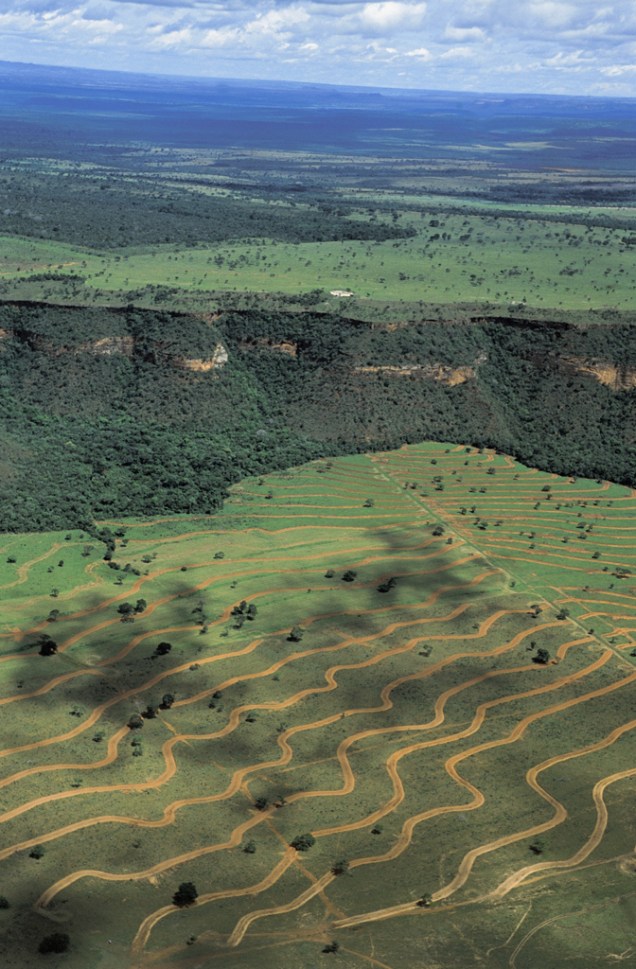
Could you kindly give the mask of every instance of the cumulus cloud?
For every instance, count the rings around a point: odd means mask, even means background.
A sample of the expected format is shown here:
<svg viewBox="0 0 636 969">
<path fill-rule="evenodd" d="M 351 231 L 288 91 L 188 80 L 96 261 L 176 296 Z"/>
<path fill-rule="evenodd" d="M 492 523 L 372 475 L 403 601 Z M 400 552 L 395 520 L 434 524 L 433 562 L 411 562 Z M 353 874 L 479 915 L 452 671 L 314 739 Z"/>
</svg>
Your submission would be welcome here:
<svg viewBox="0 0 636 969">
<path fill-rule="evenodd" d="M 381 0 L 381 2 L 371 3 L 366 3 L 359 15 L 359 21 L 363 29 L 371 29 L 380 33 L 390 33 L 398 29 L 413 29 L 420 26 L 427 10 L 427 3 L 410 3 L 399 0 Z"/>
<path fill-rule="evenodd" d="M 631 0 L 421 0 L 0 0 L 0 50 L 6 59 L 183 73 L 273 77 L 390 85 L 501 90 L 503 76 L 520 89 L 607 92 L 613 82 L 622 95 L 631 84 L 636 95 L 636 71 L 632 70 L 636 48 L 636 3 Z M 96 60 L 96 50 L 102 50 L 102 61 Z"/>
</svg>

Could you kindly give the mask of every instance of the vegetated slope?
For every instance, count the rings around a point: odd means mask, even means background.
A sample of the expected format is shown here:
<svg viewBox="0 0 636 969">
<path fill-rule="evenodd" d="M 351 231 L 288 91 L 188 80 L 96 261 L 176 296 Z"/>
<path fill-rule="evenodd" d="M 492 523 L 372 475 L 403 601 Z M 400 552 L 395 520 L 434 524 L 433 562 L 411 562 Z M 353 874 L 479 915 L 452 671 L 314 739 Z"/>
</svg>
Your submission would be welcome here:
<svg viewBox="0 0 636 969">
<path fill-rule="evenodd" d="M 286 965 L 296 969 L 337 956 L 349 966 L 378 965 L 409 969 L 425 960 L 443 969 L 485 962 L 494 968 L 572 965 L 580 969 L 630 950 L 634 891 L 633 768 L 636 601 L 628 536 L 636 515 L 633 491 L 607 482 L 565 479 L 525 468 L 504 455 L 452 445 L 428 444 L 386 453 L 323 460 L 277 475 L 243 481 L 215 517 L 101 523 L 115 547 L 109 563 L 96 539 L 77 533 L 5 537 L 0 572 L 5 607 L 0 635 L 0 706 L 12 729 L 3 731 L 0 865 L 5 898 L 3 965 L 13 969 L 33 963 L 39 940 L 56 929 L 69 935 L 68 969 L 103 964 L 133 967 L 230 963 L 242 969 Z M 190 882 L 197 903 L 177 906 L 172 896 Z"/>
<path fill-rule="evenodd" d="M 497 318 L 375 327 L 327 314 L 246 311 L 202 316 L 133 309 L 111 310 L 6 303 L 0 310 L 0 352 L 3 454 L 0 466 L 1 528 L 11 531 L 73 526 L 100 516 L 214 511 L 221 503 L 228 484 L 247 474 L 261 473 L 322 455 L 394 446 L 429 438 L 457 440 L 498 447 L 546 469 L 633 482 L 635 465 L 636 335 L 632 326 L 610 324 L 579 329 L 561 324 L 535 324 Z"/>
</svg>

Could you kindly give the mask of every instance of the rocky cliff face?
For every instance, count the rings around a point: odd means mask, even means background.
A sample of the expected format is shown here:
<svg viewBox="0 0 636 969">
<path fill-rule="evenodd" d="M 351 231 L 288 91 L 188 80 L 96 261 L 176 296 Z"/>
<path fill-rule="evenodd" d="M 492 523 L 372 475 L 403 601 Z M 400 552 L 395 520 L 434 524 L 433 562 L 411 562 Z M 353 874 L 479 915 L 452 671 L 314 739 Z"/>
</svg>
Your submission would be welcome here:
<svg viewBox="0 0 636 969">
<path fill-rule="evenodd" d="M 425 321 L 383 328 L 326 314 L 259 311 L 229 312 L 211 321 L 181 313 L 0 304 L 0 434 L 5 462 L 0 462 L 0 508 L 11 509 L 10 528 L 59 527 L 77 521 L 77 515 L 169 513 L 217 507 L 228 482 L 328 454 L 387 448 L 428 439 L 495 447 L 539 468 L 636 484 L 636 328 L 626 324 L 578 328 L 558 323 L 487 318 L 451 322 Z"/>
</svg>

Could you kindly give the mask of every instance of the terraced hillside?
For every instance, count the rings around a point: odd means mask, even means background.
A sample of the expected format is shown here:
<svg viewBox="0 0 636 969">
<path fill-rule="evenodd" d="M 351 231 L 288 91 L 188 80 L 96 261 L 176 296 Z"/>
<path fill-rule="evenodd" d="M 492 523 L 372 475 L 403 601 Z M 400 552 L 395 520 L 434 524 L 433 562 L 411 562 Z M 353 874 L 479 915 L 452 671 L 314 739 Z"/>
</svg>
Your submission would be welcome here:
<svg viewBox="0 0 636 969">
<path fill-rule="evenodd" d="M 117 542 L 110 561 L 103 561 L 104 544 L 79 532 L 2 538 L 0 588 L 6 603 L 0 635 L 2 730 L 0 808 L 4 946 L 1 961 L 11 969 L 39 964 L 38 943 L 54 933 L 70 936 L 68 952 L 47 957 L 50 965 L 143 969 L 220 966 L 412 968 L 590 966 L 634 961 L 632 928 L 636 907 L 634 711 L 636 604 L 630 536 L 636 529 L 636 496 L 623 486 L 544 475 L 489 451 L 429 443 L 379 455 L 332 459 L 240 484 L 218 516 L 107 523 Z"/>
</svg>

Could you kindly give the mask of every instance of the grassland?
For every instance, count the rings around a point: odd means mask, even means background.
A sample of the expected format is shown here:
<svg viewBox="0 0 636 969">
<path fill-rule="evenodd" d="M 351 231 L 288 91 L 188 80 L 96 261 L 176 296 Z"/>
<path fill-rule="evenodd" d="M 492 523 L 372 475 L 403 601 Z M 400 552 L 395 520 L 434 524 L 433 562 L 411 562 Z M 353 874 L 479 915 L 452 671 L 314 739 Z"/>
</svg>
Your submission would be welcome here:
<svg viewBox="0 0 636 969">
<path fill-rule="evenodd" d="M 103 546 L 78 532 L 2 538 L 0 588 L 6 603 L 0 633 L 0 686 L 4 720 L 0 798 L 2 892 L 12 906 L 0 914 L 7 931 L 2 963 L 10 969 L 37 964 L 37 941 L 54 930 L 69 932 L 72 948 L 52 965 L 150 969 L 204 966 L 375 967 L 576 967 L 631 960 L 636 893 L 633 814 L 636 593 L 629 536 L 636 525 L 636 496 L 623 486 L 538 473 L 490 451 L 430 443 L 380 454 L 318 462 L 237 485 L 219 515 L 103 523 L 122 528 L 111 569 L 102 559 Z M 180 882 L 197 885 L 197 904 L 180 909 L 170 902 Z M 174 700 L 135 730 L 127 726 L 130 716 L 158 706 L 167 692 Z M 308 831 L 316 840 L 307 852 L 296 851 L 289 842 Z M 133 622 L 123 622 L 118 606 L 142 600 Z M 38 655 L 41 634 L 55 638 L 57 654 Z"/>
<path fill-rule="evenodd" d="M 192 246 L 168 244 L 103 250 L 11 236 L 0 236 L 0 277 L 8 296 L 34 296 L 34 282 L 30 277 L 48 273 L 61 277 L 54 281 L 34 281 L 50 297 L 64 287 L 64 277 L 68 277 L 74 299 L 81 302 L 115 294 L 137 294 L 148 287 L 169 287 L 182 294 L 281 293 L 292 295 L 312 290 L 351 289 L 360 300 L 410 303 L 418 301 L 452 306 L 463 301 L 492 308 L 523 304 L 529 309 L 561 311 L 613 308 L 634 310 L 636 303 L 632 281 L 636 268 L 636 246 L 625 244 L 626 230 L 614 216 L 615 225 L 587 225 L 590 218 L 602 219 L 603 213 L 580 215 L 572 207 L 538 206 L 538 212 L 491 213 L 470 207 L 446 212 L 421 200 L 416 205 L 394 195 L 381 198 L 396 214 L 391 224 L 414 230 L 413 237 L 394 240 L 291 243 L 265 239 Z M 549 212 L 564 221 L 545 221 L 540 215 Z M 627 217 L 632 209 L 616 209 Z"/>
</svg>

